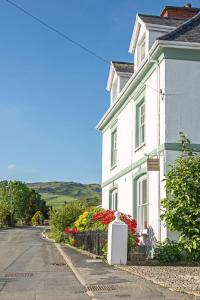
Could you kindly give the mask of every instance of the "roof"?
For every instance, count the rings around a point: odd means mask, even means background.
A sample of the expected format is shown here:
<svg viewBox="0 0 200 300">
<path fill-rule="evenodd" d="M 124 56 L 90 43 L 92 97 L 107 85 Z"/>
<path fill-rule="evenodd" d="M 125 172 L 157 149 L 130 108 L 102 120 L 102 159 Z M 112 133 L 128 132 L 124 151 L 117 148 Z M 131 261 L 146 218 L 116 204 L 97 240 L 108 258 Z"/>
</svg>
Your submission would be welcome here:
<svg viewBox="0 0 200 300">
<path fill-rule="evenodd" d="M 200 43 L 200 13 L 197 14 L 197 15 L 190 19 L 185 22 L 174 30 L 173 30 L 169 33 L 162 36 L 157 39 L 159 40 L 178 41 L 182 42 L 199 43 Z"/>
<path fill-rule="evenodd" d="M 126 62 L 112 61 L 112 64 L 116 72 L 129 73 L 131 73 L 131 75 L 134 71 L 134 64 L 132 63 Z"/>
<path fill-rule="evenodd" d="M 144 23 L 146 23 L 160 25 L 175 27 L 179 26 L 186 21 L 184 19 L 172 18 L 157 16 L 141 14 L 138 14 L 138 15 Z"/>
</svg>

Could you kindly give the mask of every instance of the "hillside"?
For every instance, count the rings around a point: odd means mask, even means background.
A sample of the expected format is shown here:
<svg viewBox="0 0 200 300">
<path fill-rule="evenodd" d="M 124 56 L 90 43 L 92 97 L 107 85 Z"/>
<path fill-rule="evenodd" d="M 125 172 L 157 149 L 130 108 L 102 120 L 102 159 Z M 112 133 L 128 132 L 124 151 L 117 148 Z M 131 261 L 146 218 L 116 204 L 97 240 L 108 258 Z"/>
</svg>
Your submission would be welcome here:
<svg viewBox="0 0 200 300">
<path fill-rule="evenodd" d="M 32 188 L 38 191 L 46 201 L 48 205 L 56 207 L 61 205 L 65 202 L 69 202 L 75 200 L 86 200 L 91 204 L 95 205 L 99 205 L 101 202 L 101 186 L 98 184 L 84 184 L 73 182 L 40 182 L 36 183 L 28 183 L 27 185 L 31 188 Z"/>
</svg>

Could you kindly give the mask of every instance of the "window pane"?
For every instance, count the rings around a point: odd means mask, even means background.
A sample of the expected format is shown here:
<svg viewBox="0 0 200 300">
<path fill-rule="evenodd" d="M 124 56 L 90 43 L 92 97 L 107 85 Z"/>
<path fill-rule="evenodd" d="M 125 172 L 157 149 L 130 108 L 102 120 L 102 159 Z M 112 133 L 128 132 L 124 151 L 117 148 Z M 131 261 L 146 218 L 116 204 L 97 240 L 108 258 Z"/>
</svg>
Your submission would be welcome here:
<svg viewBox="0 0 200 300">
<path fill-rule="evenodd" d="M 145 55 L 145 41 L 143 41 L 140 47 L 140 55 L 141 61 L 144 59 Z"/>
<path fill-rule="evenodd" d="M 144 140 L 145 135 L 145 131 L 144 124 L 141 128 L 141 143 L 144 143 L 145 138 Z"/>
<path fill-rule="evenodd" d="M 138 203 L 140 206 L 141 202 L 141 183 L 139 180 L 138 185 Z"/>
<path fill-rule="evenodd" d="M 148 224 L 148 213 L 147 194 L 147 179 L 146 177 L 142 177 L 138 180 L 137 185 L 137 210 L 138 216 L 137 214 L 138 228 L 141 232 L 142 231 L 147 228 Z"/>
<path fill-rule="evenodd" d="M 112 132 L 111 135 L 111 166 L 114 166 L 116 164 L 117 154 L 117 130 L 116 130 Z"/>
<path fill-rule="evenodd" d="M 137 108 L 137 132 L 136 137 L 137 137 L 136 141 L 136 145 L 139 146 L 145 142 L 145 104 L 143 101 Z"/>
<path fill-rule="evenodd" d="M 147 202 L 147 180 L 146 179 L 142 181 L 142 204 L 148 203 Z"/>
<path fill-rule="evenodd" d="M 114 210 L 116 210 L 117 212 L 118 206 L 118 195 L 116 191 L 115 196 L 115 206 Z"/>
<path fill-rule="evenodd" d="M 118 193 L 116 189 L 112 191 L 111 194 L 111 200 L 112 198 L 111 205 L 111 210 L 115 210 L 116 211 L 118 207 Z"/>
<path fill-rule="evenodd" d="M 147 219 L 147 205 L 146 205 L 144 206 L 143 207 L 143 229 L 147 229 L 148 220 Z"/>
</svg>

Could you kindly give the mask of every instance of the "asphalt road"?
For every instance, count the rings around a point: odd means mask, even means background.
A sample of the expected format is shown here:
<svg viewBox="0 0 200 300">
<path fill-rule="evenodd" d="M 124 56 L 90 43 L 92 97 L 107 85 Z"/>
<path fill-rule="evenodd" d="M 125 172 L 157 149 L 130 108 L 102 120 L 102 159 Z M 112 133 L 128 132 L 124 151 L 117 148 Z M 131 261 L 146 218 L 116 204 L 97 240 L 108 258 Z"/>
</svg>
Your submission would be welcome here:
<svg viewBox="0 0 200 300">
<path fill-rule="evenodd" d="M 0 300 L 57 300 L 68 299 L 72 300 L 76 299 L 81 300 L 90 299 L 85 293 L 84 289 L 80 284 L 69 269 L 53 244 L 41 238 L 41 229 L 29 228 L 15 228 L 17 229 L 0 230 Z"/>
</svg>

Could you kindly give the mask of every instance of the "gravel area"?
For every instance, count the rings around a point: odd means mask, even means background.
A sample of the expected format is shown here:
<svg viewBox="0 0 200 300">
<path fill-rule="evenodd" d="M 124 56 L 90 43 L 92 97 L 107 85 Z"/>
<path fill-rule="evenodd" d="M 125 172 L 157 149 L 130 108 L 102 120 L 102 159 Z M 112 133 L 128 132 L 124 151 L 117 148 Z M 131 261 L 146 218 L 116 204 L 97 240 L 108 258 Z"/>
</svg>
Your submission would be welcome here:
<svg viewBox="0 0 200 300">
<path fill-rule="evenodd" d="M 195 267 L 171 266 L 121 266 L 118 268 L 128 271 L 128 272 L 142 277 L 153 282 L 172 289 L 178 291 L 184 292 L 200 296 L 200 266 Z"/>
</svg>

